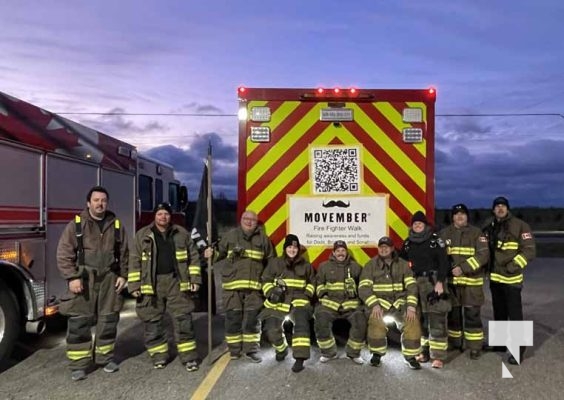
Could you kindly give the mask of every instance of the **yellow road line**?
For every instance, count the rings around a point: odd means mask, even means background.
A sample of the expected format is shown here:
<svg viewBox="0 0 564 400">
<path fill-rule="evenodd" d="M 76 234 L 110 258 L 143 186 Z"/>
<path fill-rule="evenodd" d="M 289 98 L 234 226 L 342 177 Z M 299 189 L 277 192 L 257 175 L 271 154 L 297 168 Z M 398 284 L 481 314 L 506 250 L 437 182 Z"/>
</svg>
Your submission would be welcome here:
<svg viewBox="0 0 564 400">
<path fill-rule="evenodd" d="M 230 360 L 230 354 L 231 353 L 227 352 L 217 361 L 196 390 L 192 395 L 191 400 L 202 400 L 206 399 L 209 394 L 220 377 L 227 366 Z"/>
</svg>

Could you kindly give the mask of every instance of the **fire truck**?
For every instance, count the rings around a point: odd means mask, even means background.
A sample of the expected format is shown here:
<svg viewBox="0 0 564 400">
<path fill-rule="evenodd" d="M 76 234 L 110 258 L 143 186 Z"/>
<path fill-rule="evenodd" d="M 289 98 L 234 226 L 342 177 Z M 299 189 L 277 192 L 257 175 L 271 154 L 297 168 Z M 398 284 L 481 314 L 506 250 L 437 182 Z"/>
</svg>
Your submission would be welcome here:
<svg viewBox="0 0 564 400">
<path fill-rule="evenodd" d="M 389 235 L 398 247 L 407 236 L 412 214 L 419 210 L 424 211 L 430 220 L 434 219 L 434 124 L 436 92 L 433 88 L 408 90 L 398 89 L 323 88 L 293 89 L 240 87 L 238 91 L 239 105 L 238 215 L 248 209 L 256 212 L 266 231 L 281 255 L 285 234 L 296 233 L 307 250 L 306 256 L 315 267 L 328 258 L 335 240 L 345 240 L 353 257 L 362 265 L 377 254 L 377 243 L 380 236 Z"/>
<path fill-rule="evenodd" d="M 46 318 L 57 313 L 59 296 L 66 291 L 66 283 L 59 275 L 56 263 L 56 250 L 59 238 L 67 223 L 86 206 L 86 194 L 92 186 L 101 185 L 108 189 L 110 196 L 109 208 L 116 213 L 131 238 L 138 228 L 151 221 L 154 205 L 167 200 L 175 211 L 173 218 L 184 225 L 183 209 L 187 202 L 187 190 L 175 178 L 172 166 L 144 156 L 139 156 L 134 146 L 8 95 L 0 92 L 0 215 L 0 361 L 10 354 L 16 339 L 23 328 L 32 333 L 42 333 Z"/>
</svg>

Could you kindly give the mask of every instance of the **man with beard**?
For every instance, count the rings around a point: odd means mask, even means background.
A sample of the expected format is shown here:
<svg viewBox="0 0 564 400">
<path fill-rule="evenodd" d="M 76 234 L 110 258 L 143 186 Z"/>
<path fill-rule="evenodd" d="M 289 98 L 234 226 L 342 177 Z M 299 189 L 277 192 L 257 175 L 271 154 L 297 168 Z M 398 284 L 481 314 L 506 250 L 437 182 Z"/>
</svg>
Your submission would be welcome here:
<svg viewBox="0 0 564 400">
<path fill-rule="evenodd" d="M 488 262 L 489 254 L 487 240 L 479 228 L 468 224 L 469 211 L 465 204 L 457 204 L 452 207 L 452 224 L 438 234 L 445 243 L 450 265 L 449 291 L 452 304 L 452 309 L 448 316 L 448 329 L 449 341 L 453 348 L 458 348 L 463 351 L 463 341 L 466 348 L 470 349 L 470 359 L 478 359 L 481 355 L 482 344 L 484 339 L 480 309 L 484 302 L 483 284 L 484 280 L 484 271 L 483 266 Z"/>
<path fill-rule="evenodd" d="M 536 255 L 535 241 L 530 226 L 520 219 L 512 215 L 507 198 L 501 196 L 494 199 L 492 207 L 493 218 L 484 230 L 488 237 L 490 256 L 488 268 L 490 275 L 490 286 L 494 316 L 495 321 L 523 321 L 523 314 L 521 294 L 523 282 L 523 271 L 526 266 Z M 511 354 L 507 362 L 514 365 L 521 363 Z M 524 357 L 525 347 L 521 346 L 520 351 L 520 359 Z"/>
<path fill-rule="evenodd" d="M 120 294 L 126 283 L 128 255 L 128 243 L 125 230 L 114 213 L 108 210 L 109 195 L 106 189 L 100 186 L 95 186 L 87 193 L 87 208 L 65 227 L 57 246 L 57 264 L 62 276 L 68 282 L 68 293 L 61 298 L 60 311 L 62 315 L 68 316 L 67 346 L 66 357 L 70 360 L 71 378 L 74 381 L 85 379 L 87 371 L 93 363 L 104 366 L 104 371 L 110 373 L 118 371 L 119 367 L 113 358 L 120 312 L 124 301 Z M 94 323 L 96 327 L 95 342 L 92 341 L 91 327 Z"/>
<path fill-rule="evenodd" d="M 240 359 L 242 352 L 251 362 L 260 363 L 262 360 L 258 353 L 260 341 L 260 323 L 257 317 L 263 305 L 261 278 L 264 268 L 270 259 L 275 257 L 274 247 L 262 228 L 258 226 L 258 219 L 255 212 L 247 210 L 242 214 L 240 226 L 229 231 L 219 242 L 215 261 L 226 259 L 221 269 L 224 308 L 226 312 L 225 325 L 225 337 L 232 359 Z M 211 257 L 215 251 L 211 248 L 207 248 L 204 253 L 206 258 Z"/>
<path fill-rule="evenodd" d="M 290 233 L 285 239 L 283 256 L 270 260 L 262 276 L 263 290 L 265 297 L 264 308 L 259 318 L 264 322 L 264 329 L 269 340 L 275 349 L 277 361 L 283 361 L 288 353 L 288 345 L 283 335 L 282 325 L 286 317 L 293 322 L 292 350 L 295 361 L 291 371 L 298 373 L 304 369 L 304 361 L 310 358 L 310 326 L 309 322 L 312 316 L 311 298 L 314 294 L 314 271 L 311 265 L 301 255 L 301 249 L 298 237 Z"/>
<path fill-rule="evenodd" d="M 446 292 L 446 283 L 448 268 L 448 260 L 443 241 L 432 231 L 423 212 L 417 211 L 412 218 L 408 237 L 404 242 L 400 256 L 409 262 L 417 282 L 422 321 L 422 336 L 421 340 L 422 352 L 417 358 L 418 362 L 425 363 L 431 359 L 433 368 L 443 368 L 447 355 L 448 342 L 447 327 L 447 314 L 451 308 Z"/>
<path fill-rule="evenodd" d="M 348 253 L 347 245 L 343 240 L 339 240 L 334 243 L 332 254 L 329 259 L 320 265 L 316 279 L 316 291 L 319 301 L 314 313 L 314 326 L 318 344 L 321 352 L 320 362 L 324 363 L 337 358 L 337 347 L 332 331 L 333 322 L 338 319 L 347 319 L 351 325 L 345 351 L 348 358 L 357 364 L 363 364 L 364 362 L 360 355 L 366 336 L 366 320 L 358 293 L 358 285 L 361 269 L 360 265 L 353 260 Z"/>
</svg>

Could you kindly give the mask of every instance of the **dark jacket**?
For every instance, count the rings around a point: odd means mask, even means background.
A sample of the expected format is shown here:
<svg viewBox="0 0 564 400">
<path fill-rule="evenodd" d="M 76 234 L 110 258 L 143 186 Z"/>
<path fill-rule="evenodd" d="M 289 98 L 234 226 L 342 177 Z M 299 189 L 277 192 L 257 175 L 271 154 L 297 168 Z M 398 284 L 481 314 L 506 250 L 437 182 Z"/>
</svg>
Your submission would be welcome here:
<svg viewBox="0 0 564 400">
<path fill-rule="evenodd" d="M 446 282 L 447 274 L 449 269 L 448 260 L 444 243 L 437 234 L 431 232 L 428 226 L 427 231 L 423 237 L 416 237 L 410 229 L 410 236 L 405 240 L 400 253 L 400 257 L 407 260 L 416 277 L 422 274 L 437 271 L 436 280 L 442 282 Z"/>
</svg>

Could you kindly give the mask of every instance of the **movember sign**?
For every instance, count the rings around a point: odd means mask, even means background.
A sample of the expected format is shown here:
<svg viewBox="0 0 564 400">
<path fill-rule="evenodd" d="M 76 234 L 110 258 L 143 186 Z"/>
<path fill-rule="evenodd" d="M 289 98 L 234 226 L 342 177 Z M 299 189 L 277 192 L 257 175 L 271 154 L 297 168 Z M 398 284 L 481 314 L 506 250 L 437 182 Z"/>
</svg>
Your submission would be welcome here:
<svg viewBox="0 0 564 400">
<path fill-rule="evenodd" d="M 376 247 L 380 237 L 387 235 L 387 223 L 386 216 L 388 205 L 388 197 L 384 195 L 377 195 L 373 196 L 355 196 L 333 197 L 307 196 L 288 196 L 288 232 L 298 235 L 302 244 L 306 246 L 319 246 L 330 247 L 337 240 L 345 240 L 349 246 Z"/>
</svg>

